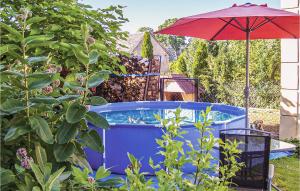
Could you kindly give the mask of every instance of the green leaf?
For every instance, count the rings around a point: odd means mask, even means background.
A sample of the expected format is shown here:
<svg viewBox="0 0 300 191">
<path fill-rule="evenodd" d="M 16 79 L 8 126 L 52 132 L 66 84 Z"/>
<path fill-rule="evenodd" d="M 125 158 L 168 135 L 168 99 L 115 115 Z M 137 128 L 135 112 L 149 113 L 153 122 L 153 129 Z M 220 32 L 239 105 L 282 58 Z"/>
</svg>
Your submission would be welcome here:
<svg viewBox="0 0 300 191">
<path fill-rule="evenodd" d="M 37 23 L 42 21 L 46 19 L 46 17 L 42 17 L 37 16 L 33 17 L 27 20 L 26 23 L 26 24 L 30 25 L 29 24 Z"/>
<path fill-rule="evenodd" d="M 69 82 L 65 81 L 64 86 L 64 88 L 68 88 L 78 90 L 85 90 L 85 88 L 81 86 L 78 82 Z"/>
<path fill-rule="evenodd" d="M 18 187 L 20 191 L 32 191 L 35 185 L 36 185 L 36 181 L 35 180 L 30 174 L 25 172 L 24 177 L 24 181 L 22 185 L 18 184 L 17 183 L 17 187 Z M 36 187 L 38 187 L 37 185 Z"/>
<path fill-rule="evenodd" d="M 96 87 L 101 84 L 101 83 L 105 81 L 105 77 L 104 75 L 100 73 L 95 73 L 97 74 L 94 74 L 89 78 L 87 84 L 88 82 L 88 88 Z"/>
<path fill-rule="evenodd" d="M 95 112 L 90 111 L 88 112 L 87 112 L 85 116 L 87 120 L 95 126 L 101 128 L 105 129 L 109 128 L 109 125 L 106 119 L 97 113 Z"/>
<path fill-rule="evenodd" d="M 59 144 L 54 145 L 54 155 L 57 161 L 59 162 L 66 161 L 75 151 L 75 146 L 74 144 L 70 142 L 71 143 L 59 145 Z"/>
<path fill-rule="evenodd" d="M 38 182 L 43 188 L 44 185 L 44 181 L 45 183 L 44 177 L 39 167 L 35 163 L 31 162 L 30 161 L 30 166 L 36 178 L 36 179 Z"/>
<path fill-rule="evenodd" d="M 22 100 L 18 99 L 9 99 L 7 100 L 3 103 L 0 105 L 0 110 L 8 114 L 13 114 L 23 110 L 26 109 L 25 104 Z"/>
<path fill-rule="evenodd" d="M 71 171 L 67 171 L 65 172 L 64 172 L 59 176 L 58 181 L 61 182 L 62 182 L 69 178 L 71 174 Z"/>
<path fill-rule="evenodd" d="M 119 177 L 115 178 L 110 178 L 103 181 L 98 181 L 97 184 L 99 187 L 119 187 L 117 186 L 123 183 L 123 179 Z"/>
<path fill-rule="evenodd" d="M 0 169 L 0 180 L 1 186 L 4 185 L 8 184 L 15 181 L 15 176 L 13 172 L 11 170 L 2 168 L 1 166 Z"/>
<path fill-rule="evenodd" d="M 92 96 L 94 97 L 90 97 L 88 101 L 89 101 L 89 105 L 91 105 L 98 106 L 107 104 L 107 102 L 103 97 L 97 96 Z"/>
<path fill-rule="evenodd" d="M 52 35 L 31 35 L 33 36 L 29 36 L 24 39 L 24 43 L 27 45 L 34 43 L 39 43 L 43 42 L 46 43 L 46 41 L 50 40 L 55 37 Z"/>
<path fill-rule="evenodd" d="M 93 171 L 89 163 L 85 157 L 81 157 L 85 155 L 83 154 L 82 156 L 77 154 L 76 155 L 72 155 L 69 161 L 74 164 L 75 164 L 83 169 L 86 168 L 90 170 L 91 172 Z"/>
<path fill-rule="evenodd" d="M 41 144 L 37 142 L 35 145 L 35 153 L 37 161 L 39 165 L 39 166 L 44 167 L 47 162 L 47 157 L 45 149 L 40 145 Z"/>
<path fill-rule="evenodd" d="M 52 144 L 54 140 L 53 139 L 53 135 L 50 128 L 49 128 L 48 124 L 46 120 L 38 116 L 33 116 L 29 118 L 30 126 L 31 124 L 32 129 L 36 130 L 36 132 L 43 141 L 49 144 Z"/>
<path fill-rule="evenodd" d="M 71 104 L 68 108 L 66 112 L 66 118 L 67 122 L 72 124 L 75 123 L 79 122 L 84 116 L 87 110 L 85 106 L 82 105 L 77 102 L 75 102 Z"/>
<path fill-rule="evenodd" d="M 80 182 L 82 184 L 88 184 L 87 177 L 88 179 L 89 170 L 86 168 L 85 167 L 83 171 L 82 171 L 78 168 L 74 166 L 72 166 L 72 174 L 74 177 L 75 181 Z"/>
<path fill-rule="evenodd" d="M 50 47 L 50 46 L 55 44 L 56 43 L 58 42 L 56 41 L 48 41 L 44 42 L 38 42 L 32 43 L 27 46 L 28 51 L 29 50 L 33 48 L 42 47 Z"/>
<path fill-rule="evenodd" d="M 6 142 L 9 142 L 15 140 L 21 136 L 31 131 L 29 127 L 25 124 L 22 126 L 14 126 L 10 127 L 4 138 L 5 143 Z"/>
<path fill-rule="evenodd" d="M 78 130 L 80 127 L 78 123 L 72 124 L 64 123 L 58 130 L 56 135 L 56 139 L 58 144 L 63 144 L 67 143 L 76 137 L 78 133 Z"/>
<path fill-rule="evenodd" d="M 53 24 L 49 26 L 51 32 L 52 31 L 57 31 L 63 28 L 61 26 L 56 24 Z"/>
<path fill-rule="evenodd" d="M 8 82 L 16 80 L 19 82 L 20 85 L 20 81 L 19 78 L 24 76 L 24 75 L 18 72 L 14 71 L 2 71 L 4 72 L 0 72 L 0 80 L 3 84 L 3 82 Z M 9 77 L 14 77 L 12 78 Z"/>
<path fill-rule="evenodd" d="M 81 47 L 76 45 L 71 44 L 72 50 L 76 57 L 81 63 L 85 65 L 89 63 L 89 57 L 83 52 Z"/>
<path fill-rule="evenodd" d="M 32 73 L 28 75 L 28 78 L 44 78 L 45 76 L 53 78 L 51 77 L 55 76 L 51 73 L 41 73 L 35 72 L 37 73 Z"/>
<path fill-rule="evenodd" d="M 34 75 L 33 74 L 28 76 L 29 78 L 29 84 L 28 86 L 30 90 L 36 89 L 40 89 L 45 87 L 51 84 L 52 80 L 52 74 L 38 74 L 38 73 Z"/>
<path fill-rule="evenodd" d="M 58 104 L 59 102 L 59 101 L 52 97 L 42 96 L 36 96 L 38 97 L 31 98 L 30 101 L 32 103 L 36 103 L 51 104 Z"/>
<path fill-rule="evenodd" d="M 32 189 L 32 191 L 41 191 L 40 187 L 36 186 L 35 185 Z"/>
<path fill-rule="evenodd" d="M 23 37 L 21 33 L 15 29 L 4 23 L 0 22 L 0 28 L 3 29 L 7 30 L 15 39 L 16 37 L 16 40 L 21 41 Z"/>
<path fill-rule="evenodd" d="M 62 96 L 56 99 L 60 102 L 67 101 L 69 101 L 75 100 L 81 97 L 78 95 L 64 95 L 66 96 Z"/>
<path fill-rule="evenodd" d="M 47 61 L 48 57 L 46 56 L 42 56 L 40 57 L 29 57 L 27 60 L 28 63 L 31 64 L 39 62 Z"/>
<path fill-rule="evenodd" d="M 107 177 L 110 176 L 111 173 L 106 169 L 102 166 L 100 167 L 99 167 L 96 173 L 96 177 L 95 175 L 96 180 L 102 179 Z"/>
<path fill-rule="evenodd" d="M 123 65 L 119 65 L 119 68 L 123 74 L 127 74 L 126 67 Z"/>
<path fill-rule="evenodd" d="M 103 149 L 102 140 L 98 133 L 96 132 L 98 131 L 92 130 L 88 132 L 82 134 L 82 137 L 81 137 L 85 144 L 85 145 L 94 150 L 99 152 L 103 152 Z"/>
<path fill-rule="evenodd" d="M 9 76 L 10 75 L 19 77 L 23 77 L 24 75 L 16 71 L 12 71 L 6 70 L 8 71 L 4 71 L 0 73 L 1 76 L 5 75 Z"/>
<path fill-rule="evenodd" d="M 51 175 L 50 176 L 47 182 L 46 181 L 45 190 L 47 191 L 51 191 L 54 184 L 57 179 L 58 181 L 58 179 L 63 172 L 65 168 L 66 167 L 63 167 L 61 168 L 55 172 Z"/>
<path fill-rule="evenodd" d="M 92 50 L 89 54 L 89 64 L 94 64 L 98 62 L 99 54 L 96 50 Z"/>
<path fill-rule="evenodd" d="M 0 55 L 4 54 L 4 53 L 12 51 L 17 49 L 20 50 L 20 49 L 17 45 L 13 44 L 5 44 L 7 45 L 2 45 L 0 48 Z"/>
</svg>

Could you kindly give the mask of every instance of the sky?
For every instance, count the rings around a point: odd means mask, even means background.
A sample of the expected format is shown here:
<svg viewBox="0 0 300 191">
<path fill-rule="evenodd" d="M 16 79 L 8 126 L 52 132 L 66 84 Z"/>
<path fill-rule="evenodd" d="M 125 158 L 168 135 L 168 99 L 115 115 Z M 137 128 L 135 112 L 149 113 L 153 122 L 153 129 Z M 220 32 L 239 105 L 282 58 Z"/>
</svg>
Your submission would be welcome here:
<svg viewBox="0 0 300 191">
<path fill-rule="evenodd" d="M 225 8 L 232 6 L 235 2 L 237 5 L 247 3 L 263 4 L 267 3 L 269 7 L 276 8 L 280 8 L 280 0 L 80 0 L 80 2 L 93 6 L 93 8 L 106 8 L 112 5 L 119 5 L 126 6 L 123 11 L 124 13 L 124 17 L 128 18 L 129 22 L 123 25 L 122 29 L 131 33 L 135 33 L 141 27 L 147 26 L 153 28 L 155 31 L 161 23 L 162 24 L 166 19 L 173 18 L 179 18 L 183 17 L 207 12 Z"/>
</svg>

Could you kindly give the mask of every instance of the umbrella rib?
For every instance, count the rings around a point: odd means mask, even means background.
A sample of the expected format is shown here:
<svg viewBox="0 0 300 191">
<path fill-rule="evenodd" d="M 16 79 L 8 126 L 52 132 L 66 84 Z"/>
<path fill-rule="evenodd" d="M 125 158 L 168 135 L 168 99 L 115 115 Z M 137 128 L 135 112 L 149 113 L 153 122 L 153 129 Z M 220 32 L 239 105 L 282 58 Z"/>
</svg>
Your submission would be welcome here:
<svg viewBox="0 0 300 191">
<path fill-rule="evenodd" d="M 297 38 L 294 34 L 288 31 L 273 21 L 275 19 L 272 19 L 272 20 L 267 17 L 264 18 L 267 20 L 277 27 L 290 35 L 294 38 Z"/>
<path fill-rule="evenodd" d="M 234 17 L 232 18 L 228 21 L 225 20 L 221 18 L 218 18 L 226 23 L 222 28 L 219 28 L 221 29 L 217 31 L 211 39 L 210 37 L 210 40 L 214 40 L 228 25 L 234 26 L 236 28 L 243 31 L 243 29 L 238 27 L 238 26 L 235 25 L 231 23 L 235 18 Z"/>
<path fill-rule="evenodd" d="M 277 17 L 272 17 L 274 18 L 270 19 L 267 17 L 265 17 L 263 21 L 258 24 L 258 25 L 253 28 L 251 28 L 251 31 L 255 31 L 257 29 L 270 22 L 270 21 L 275 19 Z"/>
<path fill-rule="evenodd" d="M 250 28 L 251 31 L 252 29 L 253 25 L 254 26 L 258 19 L 258 17 L 256 17 Z"/>
<path fill-rule="evenodd" d="M 235 25 L 230 22 L 235 18 L 233 18 L 229 21 L 224 20 L 226 19 L 220 18 L 219 19 L 226 23 L 228 23 L 232 26 L 238 29 L 243 31 L 243 29 L 238 26 Z"/>
<path fill-rule="evenodd" d="M 246 30 L 239 21 L 235 18 L 234 19 L 234 20 L 239 26 L 242 30 L 243 31 L 245 32 Z"/>
<path fill-rule="evenodd" d="M 233 20 L 235 19 L 233 18 L 232 17 L 229 21 L 225 21 L 226 23 L 226 24 L 221 27 L 214 35 L 210 40 L 214 40 L 214 38 L 220 34 L 232 21 Z M 223 20 L 224 21 L 223 19 L 220 20 Z"/>
</svg>

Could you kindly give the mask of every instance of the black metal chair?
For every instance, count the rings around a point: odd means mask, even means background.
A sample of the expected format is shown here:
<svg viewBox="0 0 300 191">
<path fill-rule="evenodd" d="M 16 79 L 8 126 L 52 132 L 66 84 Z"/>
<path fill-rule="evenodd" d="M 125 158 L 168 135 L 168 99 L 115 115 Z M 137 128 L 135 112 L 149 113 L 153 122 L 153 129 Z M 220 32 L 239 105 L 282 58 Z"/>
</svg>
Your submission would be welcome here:
<svg viewBox="0 0 300 191">
<path fill-rule="evenodd" d="M 224 142 L 232 141 L 236 140 L 240 143 L 238 148 L 241 152 L 237 159 L 238 162 L 242 162 L 245 164 L 232 180 L 233 185 L 231 186 L 236 186 L 244 188 L 262 189 L 265 190 L 270 189 L 270 181 L 272 177 L 269 176 L 269 164 L 270 148 L 271 134 L 268 132 L 252 129 L 238 128 L 233 129 L 226 129 L 220 130 L 220 139 Z M 221 147 L 219 150 L 220 156 L 220 165 L 226 165 L 224 151 Z M 274 168 L 275 167 L 271 167 L 270 170 Z"/>
</svg>

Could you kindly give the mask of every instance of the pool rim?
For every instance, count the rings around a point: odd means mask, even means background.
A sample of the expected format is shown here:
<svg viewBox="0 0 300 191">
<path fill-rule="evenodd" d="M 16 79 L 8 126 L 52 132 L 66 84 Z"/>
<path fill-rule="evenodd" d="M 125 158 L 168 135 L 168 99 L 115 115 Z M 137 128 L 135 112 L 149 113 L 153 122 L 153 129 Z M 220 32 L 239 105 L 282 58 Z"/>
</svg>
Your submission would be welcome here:
<svg viewBox="0 0 300 191">
<path fill-rule="evenodd" d="M 98 113 L 108 112 L 115 111 L 122 111 L 138 109 L 150 109 L 154 108 L 155 110 L 159 106 L 166 106 L 171 107 L 179 104 L 179 106 L 184 106 L 183 109 L 192 109 L 194 108 L 189 108 L 185 106 L 192 106 L 199 105 L 206 108 L 208 106 L 213 106 L 211 107 L 217 106 L 216 112 L 217 111 L 222 111 L 222 109 L 228 109 L 223 112 L 228 113 L 229 109 L 235 109 L 234 111 L 238 113 L 237 116 L 231 119 L 226 120 L 222 121 L 214 121 L 210 124 L 213 125 L 225 125 L 232 122 L 240 120 L 244 118 L 245 118 L 245 108 L 236 106 L 229 105 L 221 103 L 200 102 L 178 101 L 136 101 L 132 102 L 122 102 L 108 103 L 104 105 L 98 106 L 91 106 L 89 110 Z M 127 127 L 125 126 L 138 127 L 162 127 L 162 125 L 160 124 L 131 124 L 113 123 L 109 123 L 110 127 L 120 126 Z M 184 124 L 180 126 L 183 128 L 190 128 L 194 127 L 194 123 L 192 124 Z M 149 107 L 140 107 L 145 105 L 147 106 Z M 178 108 L 178 105 L 177 107 L 173 107 L 173 109 Z M 153 108 L 148 108 L 151 106 Z M 153 104 L 153 105 L 149 105 L 149 104 Z M 169 108 L 164 108 L 167 109 Z"/>
</svg>

